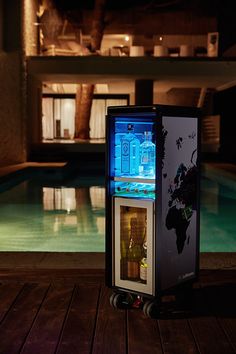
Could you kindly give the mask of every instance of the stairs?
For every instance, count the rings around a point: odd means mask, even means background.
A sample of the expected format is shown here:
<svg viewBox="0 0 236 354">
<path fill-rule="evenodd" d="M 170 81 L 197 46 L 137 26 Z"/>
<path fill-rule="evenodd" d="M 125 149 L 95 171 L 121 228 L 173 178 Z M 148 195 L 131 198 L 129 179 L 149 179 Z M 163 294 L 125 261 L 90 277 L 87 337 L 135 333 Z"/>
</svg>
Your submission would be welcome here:
<svg viewBox="0 0 236 354">
<path fill-rule="evenodd" d="M 207 116 L 202 117 L 202 140 L 201 138 L 202 144 L 202 151 L 205 152 L 218 152 L 220 144 L 220 116 L 218 115 L 211 115 Z"/>
</svg>

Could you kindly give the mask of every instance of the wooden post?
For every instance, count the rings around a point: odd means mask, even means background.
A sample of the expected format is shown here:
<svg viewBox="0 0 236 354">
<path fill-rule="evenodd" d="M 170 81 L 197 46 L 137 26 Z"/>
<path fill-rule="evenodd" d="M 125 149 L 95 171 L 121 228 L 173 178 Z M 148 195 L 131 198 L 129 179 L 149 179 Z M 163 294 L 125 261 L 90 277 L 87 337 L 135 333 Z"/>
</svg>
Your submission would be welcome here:
<svg viewBox="0 0 236 354">
<path fill-rule="evenodd" d="M 94 85 L 88 84 L 82 84 L 82 90 L 78 86 L 76 96 L 76 105 L 75 128 L 75 138 L 82 139 L 89 139 L 89 123 L 92 104 L 94 88 Z M 91 36 L 91 51 L 94 52 L 99 49 L 100 49 L 105 23 L 104 19 L 105 15 L 105 8 L 106 0 L 96 0 L 95 5 L 92 25 Z"/>
<path fill-rule="evenodd" d="M 77 85 L 76 98 L 76 104 L 75 125 L 75 138 L 82 139 L 89 139 L 89 125 L 90 115 L 92 103 L 94 89 L 94 85 L 88 84 L 79 84 L 81 85 Z"/>
<path fill-rule="evenodd" d="M 105 26 L 105 20 L 104 22 L 105 14 L 105 10 L 106 0 L 95 0 L 95 5 L 93 17 L 91 35 L 91 51 L 95 51 L 100 49 L 102 39 Z"/>
</svg>

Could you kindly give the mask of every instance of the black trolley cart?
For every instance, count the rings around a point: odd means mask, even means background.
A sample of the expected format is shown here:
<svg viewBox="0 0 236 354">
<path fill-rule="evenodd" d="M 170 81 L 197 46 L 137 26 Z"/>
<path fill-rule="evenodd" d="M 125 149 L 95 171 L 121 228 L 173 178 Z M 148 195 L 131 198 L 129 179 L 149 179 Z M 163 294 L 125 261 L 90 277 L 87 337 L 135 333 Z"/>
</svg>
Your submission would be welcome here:
<svg viewBox="0 0 236 354">
<path fill-rule="evenodd" d="M 200 112 L 198 108 L 159 105 L 145 107 L 137 106 L 109 107 L 106 119 L 106 285 L 114 290 L 110 300 L 112 307 L 132 306 L 142 308 L 145 315 L 151 317 L 158 312 L 160 301 L 163 295 L 174 289 L 187 289 L 192 287 L 192 283 L 197 279 L 199 267 L 199 202 L 200 168 L 199 162 L 200 148 L 199 120 Z"/>
</svg>

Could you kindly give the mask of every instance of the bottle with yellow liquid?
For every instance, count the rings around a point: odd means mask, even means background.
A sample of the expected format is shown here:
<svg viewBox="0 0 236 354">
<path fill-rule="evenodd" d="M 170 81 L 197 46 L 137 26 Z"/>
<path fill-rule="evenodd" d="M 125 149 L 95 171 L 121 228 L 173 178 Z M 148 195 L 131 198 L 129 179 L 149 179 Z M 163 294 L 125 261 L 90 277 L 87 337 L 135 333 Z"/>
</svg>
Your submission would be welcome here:
<svg viewBox="0 0 236 354">
<path fill-rule="evenodd" d="M 147 243 L 146 226 L 146 222 L 145 220 L 144 234 L 143 238 L 142 251 L 142 257 L 140 261 L 140 270 L 139 268 L 140 275 L 140 279 L 142 283 L 147 283 L 147 266 L 148 268 L 147 261 Z"/>
<path fill-rule="evenodd" d="M 129 245 L 127 253 L 127 279 L 135 281 L 139 280 L 140 271 L 139 270 L 139 266 L 142 255 L 141 250 L 141 246 L 138 242 L 139 237 L 138 232 L 138 223 L 137 218 L 131 218 L 130 223 L 130 236 Z"/>
<path fill-rule="evenodd" d="M 143 251 L 142 249 L 143 256 L 140 262 L 140 278 L 141 282 L 146 283 L 147 283 L 147 266 L 148 268 L 147 261 L 147 244 L 145 241 L 143 245 Z"/>
</svg>

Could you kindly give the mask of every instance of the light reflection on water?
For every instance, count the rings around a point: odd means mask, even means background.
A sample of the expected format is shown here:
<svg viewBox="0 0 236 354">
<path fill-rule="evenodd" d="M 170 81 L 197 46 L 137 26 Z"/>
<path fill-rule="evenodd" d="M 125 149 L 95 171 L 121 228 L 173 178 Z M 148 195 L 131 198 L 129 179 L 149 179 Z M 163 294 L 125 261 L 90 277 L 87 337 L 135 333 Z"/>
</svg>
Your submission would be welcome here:
<svg viewBox="0 0 236 354">
<path fill-rule="evenodd" d="M 69 183 L 65 186 L 48 184 L 41 184 L 33 180 L 24 182 L 0 194 L 0 251 L 38 251 L 71 252 L 104 252 L 105 248 L 105 193 L 104 182 L 87 178 Z M 206 178 L 202 178 L 201 185 L 200 251 L 205 252 L 236 252 L 236 191 L 228 187 Z"/>
<path fill-rule="evenodd" d="M 0 251 L 38 251 L 89 252 L 103 252 L 105 248 L 105 242 L 104 238 L 105 232 L 105 187 L 97 185 L 86 186 L 80 185 L 77 187 L 64 187 L 40 186 L 33 181 L 21 183 L 21 184 L 5 192 L 0 194 Z"/>
</svg>

